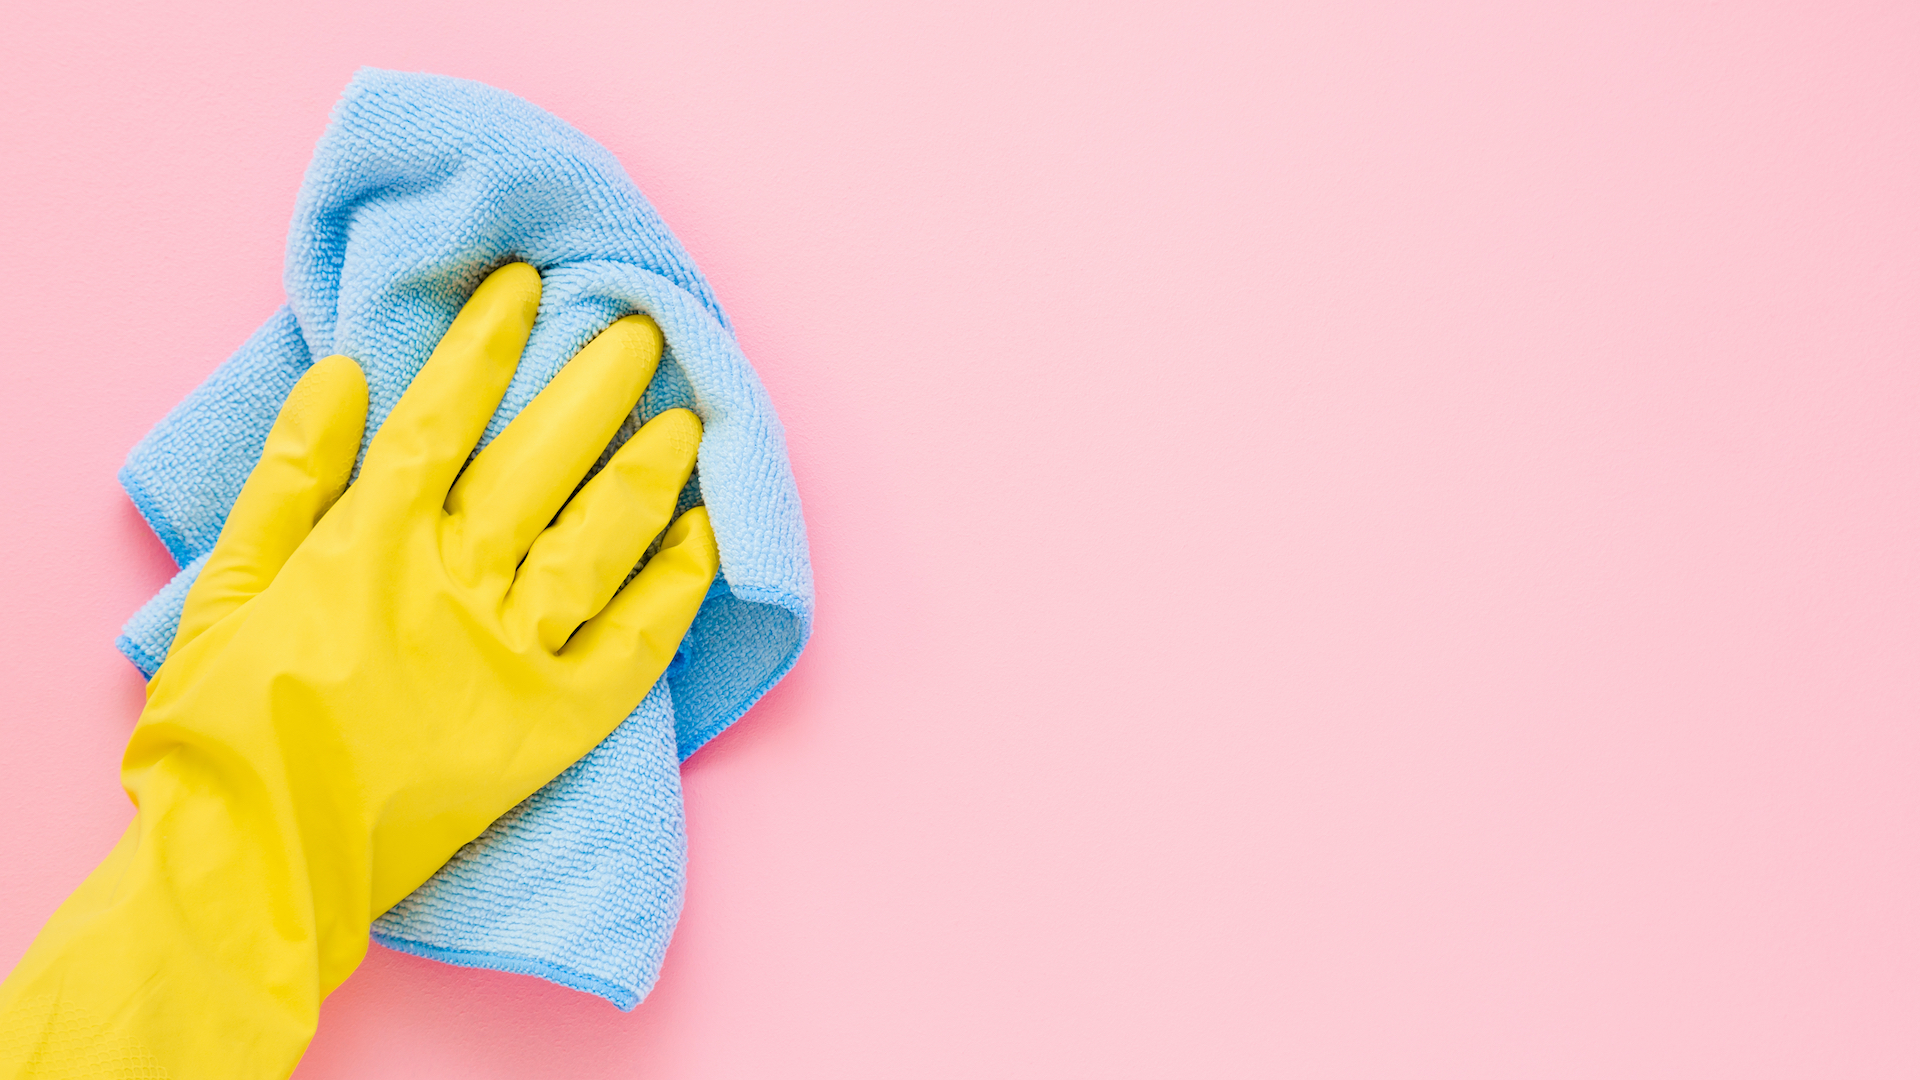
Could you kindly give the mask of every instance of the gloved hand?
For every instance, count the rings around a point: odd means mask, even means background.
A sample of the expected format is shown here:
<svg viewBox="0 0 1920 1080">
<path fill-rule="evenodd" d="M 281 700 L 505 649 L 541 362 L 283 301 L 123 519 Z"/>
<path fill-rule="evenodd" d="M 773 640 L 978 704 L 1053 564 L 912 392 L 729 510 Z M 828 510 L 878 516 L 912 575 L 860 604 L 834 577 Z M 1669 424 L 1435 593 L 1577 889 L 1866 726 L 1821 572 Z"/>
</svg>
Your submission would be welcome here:
<svg viewBox="0 0 1920 1080">
<path fill-rule="evenodd" d="M 314 1032 L 319 1004 L 363 959 L 371 921 L 421 883 L 491 822 L 590 750 L 630 713 L 665 669 L 716 573 L 719 555 L 703 508 L 680 515 L 637 577 L 621 585 L 668 521 L 693 465 L 702 427 L 691 412 L 675 409 L 649 421 L 577 495 L 575 489 L 651 380 L 663 342 L 645 316 L 622 318 L 587 346 L 469 466 L 467 459 L 504 392 L 534 322 L 541 282 L 533 267 L 514 263 L 483 282 L 369 446 L 358 480 L 347 486 L 366 418 L 367 390 L 358 366 L 338 355 L 317 363 L 292 391 L 188 601 L 171 654 L 154 678 L 121 768 L 137 817 L 110 855 L 57 911 L 0 989 L 0 1076 L 238 1078 L 287 1076 Z"/>
</svg>

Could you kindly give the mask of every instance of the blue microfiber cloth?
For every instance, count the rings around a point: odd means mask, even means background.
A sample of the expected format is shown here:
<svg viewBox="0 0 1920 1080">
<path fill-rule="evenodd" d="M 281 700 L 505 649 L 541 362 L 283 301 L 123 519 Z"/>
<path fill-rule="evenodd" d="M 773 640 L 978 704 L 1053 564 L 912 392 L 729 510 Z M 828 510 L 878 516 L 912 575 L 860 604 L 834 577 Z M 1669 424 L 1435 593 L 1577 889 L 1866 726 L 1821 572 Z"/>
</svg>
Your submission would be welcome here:
<svg viewBox="0 0 1920 1080">
<path fill-rule="evenodd" d="M 778 417 L 705 279 L 610 153 L 559 119 L 505 92 L 461 79 L 364 69 L 347 86 L 304 180 L 290 232 L 284 282 L 290 300 L 132 450 L 119 479 L 182 569 L 126 626 L 117 646 L 148 676 L 168 653 L 185 594 L 217 537 L 287 392 L 313 361 L 338 352 L 358 360 L 370 383 L 369 436 L 386 417 L 470 293 L 492 269 L 515 259 L 531 262 L 544 276 L 538 323 L 486 438 L 493 438 L 575 351 L 617 318 L 642 311 L 657 321 L 668 344 L 657 377 L 620 437 L 665 408 L 691 406 L 705 423 L 695 480 L 682 504 L 705 501 L 720 546 L 722 571 L 670 669 L 631 716 L 593 752 L 501 819 L 374 925 L 374 939 L 396 949 L 457 964 L 537 975 L 632 1009 L 652 987 L 683 902 L 686 852 L 678 764 L 740 716 L 793 666 L 811 630 L 813 585 L 802 514 Z"/>
</svg>

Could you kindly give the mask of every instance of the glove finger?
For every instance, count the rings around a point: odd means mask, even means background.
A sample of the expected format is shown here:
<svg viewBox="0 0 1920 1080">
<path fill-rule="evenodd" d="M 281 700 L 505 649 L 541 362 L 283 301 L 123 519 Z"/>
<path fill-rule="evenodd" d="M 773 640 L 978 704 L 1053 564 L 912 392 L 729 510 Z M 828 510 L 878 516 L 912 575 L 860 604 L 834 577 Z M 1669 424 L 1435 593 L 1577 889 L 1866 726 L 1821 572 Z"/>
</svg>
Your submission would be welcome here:
<svg viewBox="0 0 1920 1080">
<path fill-rule="evenodd" d="M 694 619 L 719 568 L 719 551 L 705 507 L 695 507 L 679 517 L 666 533 L 661 548 L 605 608 L 581 627 L 559 654 L 578 663 L 589 682 L 595 682 L 629 709 L 638 704 L 669 664 Z"/>
<path fill-rule="evenodd" d="M 539 273 L 527 263 L 512 263 L 493 272 L 474 292 L 370 443 L 361 477 L 376 489 L 410 504 L 422 499 L 440 505 L 506 391 L 535 320 L 541 289 Z"/>
<path fill-rule="evenodd" d="M 694 466 L 701 433 L 700 421 L 690 410 L 674 408 L 656 417 L 641 428 L 569 503 L 554 524 L 535 539 L 515 578 L 504 609 L 505 624 L 518 641 L 533 635 L 548 652 L 558 652 L 581 624 L 601 611 L 672 517 L 678 498 Z"/>
<path fill-rule="evenodd" d="M 477 456 L 450 491 L 445 508 L 456 518 L 449 530 L 448 562 L 467 581 L 489 573 L 511 581 L 516 567 L 573 492 L 637 404 L 657 366 L 664 340 L 651 318 L 637 314 L 616 321 L 579 352 L 512 422 Z M 655 533 L 668 520 L 664 515 L 654 527 Z"/>
<path fill-rule="evenodd" d="M 268 586 L 291 555 L 345 489 L 362 439 L 368 404 L 367 384 L 356 362 L 338 354 L 316 362 L 292 389 L 265 441 L 262 455 L 243 487 L 204 568 L 189 591 L 171 650 L 176 651 Z"/>
</svg>

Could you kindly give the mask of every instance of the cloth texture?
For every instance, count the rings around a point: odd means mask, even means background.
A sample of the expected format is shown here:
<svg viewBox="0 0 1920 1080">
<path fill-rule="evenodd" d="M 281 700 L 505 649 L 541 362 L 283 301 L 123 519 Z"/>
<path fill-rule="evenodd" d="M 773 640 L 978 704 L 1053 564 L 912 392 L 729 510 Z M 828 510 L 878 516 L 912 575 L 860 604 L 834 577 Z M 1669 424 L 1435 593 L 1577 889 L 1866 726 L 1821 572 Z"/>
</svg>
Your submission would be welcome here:
<svg viewBox="0 0 1920 1080">
<path fill-rule="evenodd" d="M 578 349 L 616 319 L 638 311 L 654 318 L 667 342 L 658 373 L 616 444 L 663 409 L 691 407 L 705 424 L 696 472 L 680 508 L 705 502 L 720 547 L 721 572 L 669 670 L 627 720 L 595 750 L 503 817 L 373 925 L 376 942 L 449 963 L 536 975 L 633 1009 L 654 984 L 683 900 L 686 850 L 678 764 L 734 721 L 791 668 L 809 636 L 815 604 L 804 524 L 781 425 L 720 304 L 683 249 L 610 153 L 562 121 L 508 93 L 466 80 L 364 69 L 349 83 L 317 148 L 297 200 L 284 271 L 288 301 L 130 452 L 119 480 L 182 570 L 127 622 L 117 646 L 149 677 L 169 651 L 188 587 L 204 562 L 291 386 L 314 361 L 338 352 L 358 361 L 369 382 L 368 438 L 387 416 L 473 289 L 493 268 L 518 259 L 535 265 L 544 279 L 539 320 L 484 442 L 497 435 Z"/>
</svg>

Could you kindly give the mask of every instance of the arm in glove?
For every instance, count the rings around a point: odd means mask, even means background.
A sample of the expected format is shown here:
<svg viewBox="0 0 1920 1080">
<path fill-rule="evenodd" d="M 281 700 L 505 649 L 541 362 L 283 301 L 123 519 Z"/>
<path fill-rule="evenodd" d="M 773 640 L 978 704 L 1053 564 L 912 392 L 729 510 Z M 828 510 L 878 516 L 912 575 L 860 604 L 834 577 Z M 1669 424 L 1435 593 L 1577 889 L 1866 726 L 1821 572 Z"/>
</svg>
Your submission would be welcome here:
<svg viewBox="0 0 1920 1080">
<path fill-rule="evenodd" d="M 467 462 L 513 373 L 538 309 L 539 275 L 514 263 L 483 282 L 370 445 L 358 479 L 347 484 L 363 431 L 368 396 L 360 368 L 343 356 L 320 361 L 293 390 L 189 600 L 171 653 L 154 679 L 121 768 L 137 816 L 113 851 L 54 915 L 0 989 L 0 1076 L 285 1077 L 312 1037 L 320 1003 L 363 959 L 370 921 L 421 883 L 487 825 L 591 749 L 630 713 L 665 669 L 717 571 L 718 552 L 703 508 L 669 522 L 702 433 L 694 414 L 676 409 L 650 421 L 583 487 L 576 489 L 650 381 L 662 346 L 657 327 L 642 315 L 620 320 L 583 349 L 495 441 Z M 626 579 L 664 528 L 660 548 L 630 582 Z"/>
</svg>

